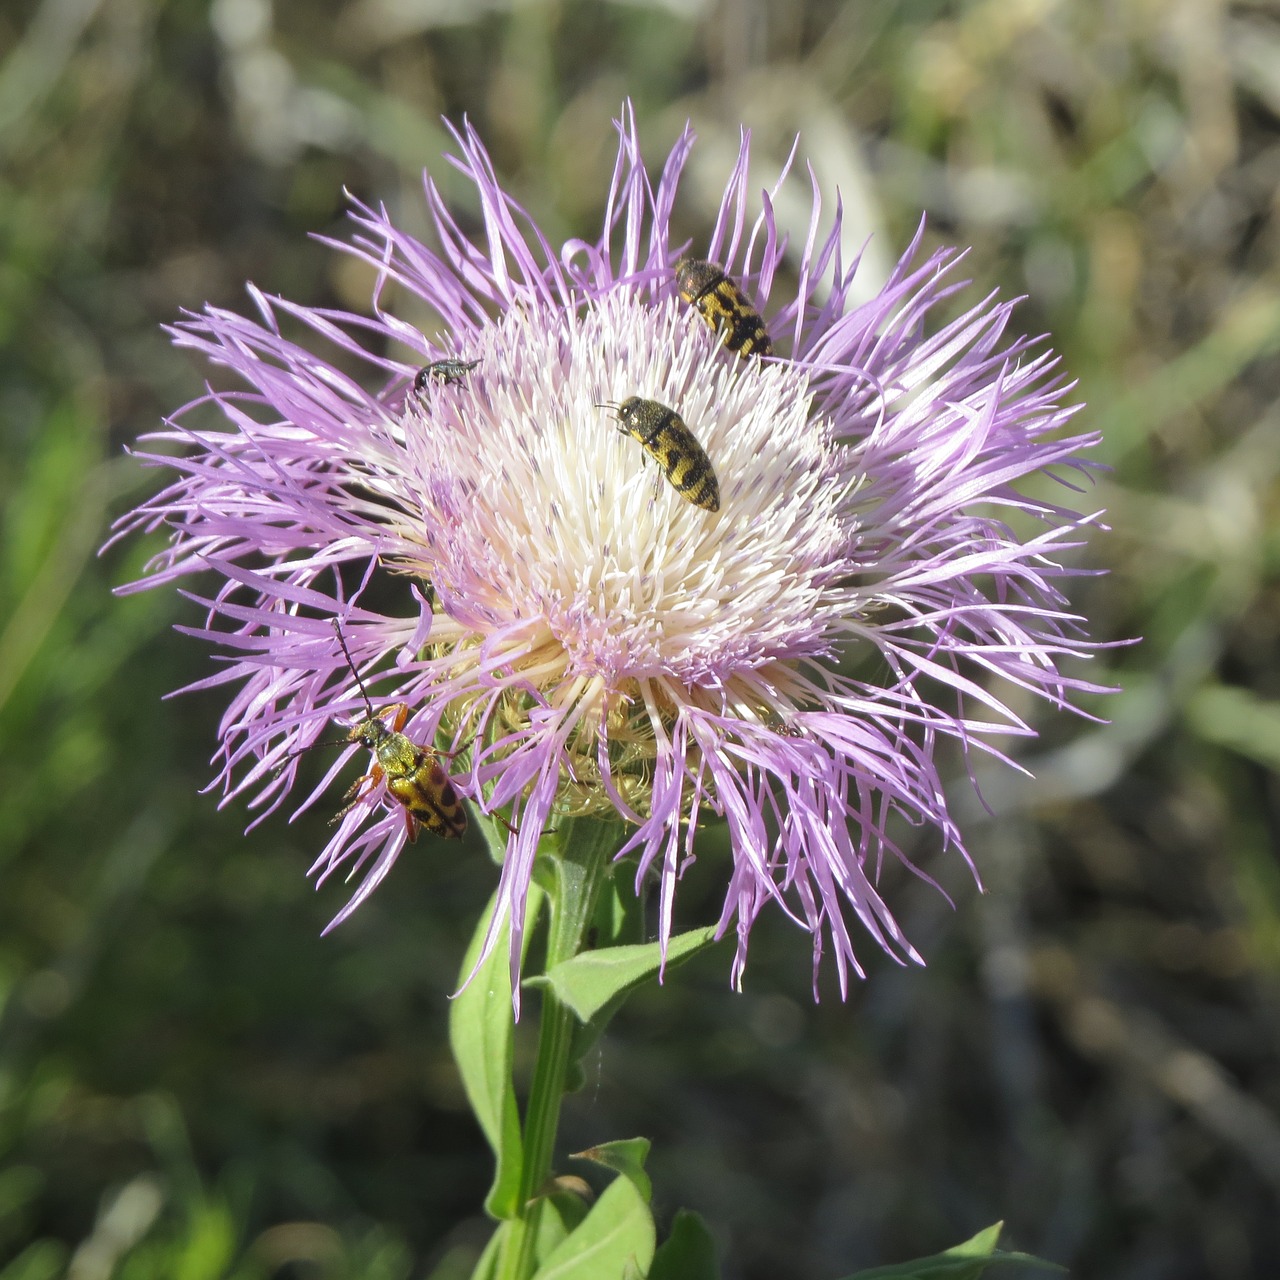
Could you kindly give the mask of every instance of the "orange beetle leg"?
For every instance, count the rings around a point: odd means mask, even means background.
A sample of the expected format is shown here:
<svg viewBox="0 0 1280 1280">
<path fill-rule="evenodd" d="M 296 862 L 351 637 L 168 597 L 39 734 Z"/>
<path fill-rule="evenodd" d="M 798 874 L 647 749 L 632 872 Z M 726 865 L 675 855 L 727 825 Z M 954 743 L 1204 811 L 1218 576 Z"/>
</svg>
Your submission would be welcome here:
<svg viewBox="0 0 1280 1280">
<path fill-rule="evenodd" d="M 384 772 L 380 765 L 375 764 L 369 773 L 357 779 L 344 795 L 344 799 L 350 799 L 349 803 L 339 810 L 330 821 L 330 825 L 337 822 L 359 804 L 370 796 L 377 789 L 383 778 Z M 366 781 L 371 785 L 361 793 L 359 789 Z"/>
</svg>

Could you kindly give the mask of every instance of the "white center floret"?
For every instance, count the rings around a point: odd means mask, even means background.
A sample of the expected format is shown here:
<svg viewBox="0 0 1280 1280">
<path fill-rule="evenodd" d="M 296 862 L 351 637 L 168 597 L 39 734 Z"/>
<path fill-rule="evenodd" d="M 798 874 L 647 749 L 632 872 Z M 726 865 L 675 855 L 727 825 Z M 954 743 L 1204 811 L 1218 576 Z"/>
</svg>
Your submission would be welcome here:
<svg viewBox="0 0 1280 1280">
<path fill-rule="evenodd" d="M 416 473 L 407 479 L 423 517 L 424 555 L 418 569 L 440 589 L 442 600 L 464 599 L 495 623 L 541 618 L 563 645 L 570 669 L 614 680 L 665 675 L 693 684 L 819 647 L 827 621 L 821 586 L 848 543 L 846 520 L 840 517 L 836 450 L 813 411 L 805 375 L 792 366 L 736 359 L 697 315 L 679 301 L 648 302 L 620 288 L 578 316 L 511 308 L 464 356 L 481 362 L 463 383 L 432 386 L 425 397 L 411 397 L 404 422 L 405 445 Z M 719 482 L 720 511 L 701 510 L 676 491 L 639 442 L 619 432 L 614 407 L 632 395 L 654 400 L 677 412 L 708 455 Z"/>
</svg>

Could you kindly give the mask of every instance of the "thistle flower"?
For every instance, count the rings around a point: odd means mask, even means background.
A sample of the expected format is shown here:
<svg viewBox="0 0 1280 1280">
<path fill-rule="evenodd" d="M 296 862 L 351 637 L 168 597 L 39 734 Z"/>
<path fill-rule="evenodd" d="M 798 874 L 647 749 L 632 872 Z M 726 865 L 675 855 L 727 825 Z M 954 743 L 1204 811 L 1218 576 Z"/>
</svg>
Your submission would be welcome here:
<svg viewBox="0 0 1280 1280">
<path fill-rule="evenodd" d="M 670 216 L 693 135 L 680 137 L 653 185 L 626 110 L 600 238 L 553 247 L 500 185 L 484 147 L 469 125 L 456 132 L 458 170 L 475 185 L 484 236 L 469 241 L 429 176 L 424 183 L 435 248 L 401 231 L 386 211 L 355 203 L 351 243 L 330 243 L 377 268 L 371 317 L 296 305 L 250 288 L 257 320 L 212 307 L 173 326 L 173 341 L 230 370 L 249 390 L 210 390 L 151 437 L 184 452 L 141 455 L 179 479 L 120 522 L 118 535 L 167 526 L 171 539 L 138 587 L 211 575 L 205 626 L 188 630 L 231 654 L 223 670 L 193 687 L 231 686 L 215 785 L 272 813 L 292 792 L 297 753 L 368 714 L 341 647 L 344 639 L 377 706 L 403 702 L 414 742 L 450 744 L 453 786 L 485 811 L 507 810 L 511 826 L 490 940 L 509 917 L 513 974 L 538 835 L 559 815 L 617 814 L 633 828 L 620 854 L 660 884 L 660 938 L 670 937 L 675 888 L 709 814 L 725 818 L 732 855 L 719 929 L 737 931 L 736 986 L 756 914 L 773 901 L 813 937 L 815 964 L 829 943 L 843 993 L 858 963 L 853 920 L 898 960 L 919 960 L 875 886 L 902 822 L 935 828 L 939 844 L 969 859 L 949 811 L 934 754 L 944 740 L 999 755 L 991 736 L 1033 732 L 1001 697 L 1012 686 L 1061 706 L 1090 684 L 1059 672 L 1059 662 L 1091 648 L 1058 588 L 1092 518 L 1030 494 L 1019 483 L 1052 467 L 1084 476 L 1093 435 L 1066 434 L 1065 383 L 1049 350 L 1006 331 L 1014 303 L 986 297 L 927 337 L 929 314 L 957 291 L 952 250 L 917 261 L 919 235 L 874 299 L 851 304 L 855 264 L 841 262 L 839 205 L 824 235 L 817 182 L 803 247 L 789 252 L 768 194 L 747 234 L 747 134 L 708 239 L 690 248 L 670 243 Z M 341 867 L 360 881 L 338 924 L 388 875 L 407 838 L 403 810 L 377 785 L 343 817 L 312 868 L 321 882 Z M 673 409 L 705 451 L 719 484 L 717 512 L 690 503 L 618 426 L 615 407 L 636 395 Z M 774 354 L 737 358 L 675 287 L 680 251 L 720 263 L 765 316 Z M 440 331 L 424 334 L 382 303 L 398 290 L 439 314 Z M 360 744 L 352 743 L 300 808 L 325 795 Z M 355 361 L 371 366 L 377 391 L 347 371 Z M 212 428 L 193 424 L 211 408 L 225 420 Z"/>
</svg>

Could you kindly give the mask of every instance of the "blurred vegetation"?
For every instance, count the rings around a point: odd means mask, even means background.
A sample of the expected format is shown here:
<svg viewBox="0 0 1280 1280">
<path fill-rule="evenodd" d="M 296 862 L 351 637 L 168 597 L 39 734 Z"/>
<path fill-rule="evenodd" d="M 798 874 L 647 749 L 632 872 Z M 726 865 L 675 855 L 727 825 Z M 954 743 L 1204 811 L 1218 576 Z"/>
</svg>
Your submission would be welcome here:
<svg viewBox="0 0 1280 1280">
<path fill-rule="evenodd" d="M 964 820 L 989 893 L 979 897 L 960 866 L 920 854 L 959 905 L 900 875 L 888 892 L 931 967 L 903 973 L 879 956 L 848 1004 L 809 1001 L 809 946 L 776 915 L 757 925 L 745 995 L 729 995 L 723 955 L 691 966 L 628 1008 L 566 1119 L 569 1145 L 650 1133 L 659 1206 L 701 1209 L 721 1236 L 727 1277 L 817 1279 L 947 1246 L 1003 1215 L 1010 1242 L 1097 1280 L 1280 1275 L 1280 789 L 1277 190 L 1280 177 L 1280 8 L 1204 1 L 670 0 L 666 5 L 357 0 L 273 6 L 266 0 L 8 0 L 0 10 L 0 1267 L 1 1280 L 463 1276 L 482 1237 L 487 1161 L 446 1055 L 445 998 L 492 873 L 482 854 L 420 847 L 347 927 L 320 939 L 345 890 L 314 892 L 303 874 L 324 837 L 323 817 L 241 833 L 247 814 L 206 794 L 218 699 L 162 695 L 209 672 L 209 653 L 169 630 L 194 612 L 171 591 L 113 599 L 145 557 L 135 545 L 95 558 L 106 524 L 156 485 L 121 449 L 199 391 L 204 371 L 170 349 L 158 326 L 204 301 L 243 308 L 245 279 L 307 303 L 365 307 L 368 278 L 306 235 L 342 232 L 344 186 L 418 228 L 421 167 L 466 199 L 444 164 L 441 115 L 476 123 L 508 184 L 555 239 L 597 226 L 620 100 L 633 97 L 652 164 L 691 117 L 702 137 L 678 215 L 689 235 L 705 229 L 741 121 L 755 129 L 758 182 L 771 178 L 797 130 L 830 200 L 841 187 L 856 239 L 875 232 L 869 269 L 896 256 L 926 209 L 931 240 L 969 245 L 976 288 L 1027 294 L 1021 325 L 1051 331 L 1105 440 L 1112 532 L 1086 554 L 1111 576 L 1081 581 L 1075 597 L 1098 637 L 1145 637 L 1095 664 L 1125 692 L 1092 707 L 1109 725 L 1045 714 L 1027 778 L 991 776 Z M 711 917 L 718 883 L 709 857 L 681 895 L 687 924 Z"/>
</svg>

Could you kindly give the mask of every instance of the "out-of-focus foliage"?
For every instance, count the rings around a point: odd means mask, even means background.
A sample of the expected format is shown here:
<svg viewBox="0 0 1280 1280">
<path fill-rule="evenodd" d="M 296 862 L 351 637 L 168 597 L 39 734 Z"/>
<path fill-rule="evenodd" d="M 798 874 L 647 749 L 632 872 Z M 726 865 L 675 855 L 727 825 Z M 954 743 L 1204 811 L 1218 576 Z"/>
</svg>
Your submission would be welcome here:
<svg viewBox="0 0 1280 1280">
<path fill-rule="evenodd" d="M 512 186 L 554 238 L 594 227 L 614 149 L 609 121 L 630 94 L 655 157 L 691 116 L 702 138 L 679 218 L 702 235 L 742 120 L 754 128 L 763 183 L 799 132 L 829 196 L 840 185 L 854 243 L 874 232 L 867 273 L 896 256 L 926 209 L 931 240 L 973 245 L 971 276 L 1028 297 L 1022 325 L 1051 331 L 1105 435 L 1112 533 L 1088 557 L 1116 571 L 1078 593 L 1095 635 L 1146 639 L 1098 657 L 1126 692 L 1094 708 L 1110 725 L 1045 715 L 1027 780 L 992 777 L 966 823 L 989 893 L 979 898 L 957 867 L 928 861 L 960 908 L 900 875 L 890 891 L 931 968 L 903 973 L 881 958 L 849 1004 L 808 1002 L 808 947 L 778 919 L 757 927 L 745 996 L 726 992 L 722 957 L 698 960 L 635 1001 L 605 1040 L 566 1121 L 570 1150 L 612 1133 L 650 1132 L 659 1209 L 688 1203 L 714 1223 L 730 1277 L 822 1277 L 937 1250 L 1004 1215 L 1009 1243 L 1093 1277 L 1232 1277 L 1280 1273 L 1280 863 L 1280 595 L 1278 591 L 1280 19 L 1267 5 L 1039 0 L 616 4 L 353 0 L 271 6 L 266 0 L 15 0 L 0 9 L 0 1278 L 462 1277 L 486 1231 L 475 1216 L 491 1172 L 447 1054 L 445 996 L 493 875 L 484 854 L 421 843 L 349 926 L 321 940 L 343 887 L 312 893 L 303 873 L 325 836 L 324 812 L 240 834 L 248 816 L 202 795 L 219 707 L 215 695 L 161 696 L 211 671 L 208 653 L 168 629 L 199 614 L 171 593 L 110 598 L 142 565 L 136 545 L 94 559 L 106 521 L 155 485 L 120 449 L 198 391 L 204 372 L 171 351 L 157 326 L 205 300 L 242 307 L 244 279 L 305 302 L 365 306 L 368 274 L 305 237 L 340 230 L 343 185 L 424 231 L 416 194 L 424 164 L 452 191 L 440 114 L 477 123 Z M 714 838 L 693 877 L 718 875 Z"/>
</svg>

